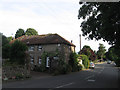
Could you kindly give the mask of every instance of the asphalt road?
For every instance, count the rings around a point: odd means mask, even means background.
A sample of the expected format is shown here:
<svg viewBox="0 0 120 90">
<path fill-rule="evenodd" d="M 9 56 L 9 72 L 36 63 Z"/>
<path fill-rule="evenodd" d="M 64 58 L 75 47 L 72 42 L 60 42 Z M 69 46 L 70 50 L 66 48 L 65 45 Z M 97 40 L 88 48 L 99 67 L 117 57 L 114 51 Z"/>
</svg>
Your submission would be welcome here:
<svg viewBox="0 0 120 90">
<path fill-rule="evenodd" d="M 58 88 L 118 88 L 119 86 L 118 78 L 119 74 L 118 71 L 118 67 L 116 67 L 112 64 L 102 63 L 104 64 L 97 64 L 95 69 L 93 69 L 77 72 L 72 73 L 65 75 L 53 76 L 49 76 L 42 78 L 37 78 L 29 80 L 16 82 L 8 83 L 3 84 L 3 88 L 55 88 L 53 89 Z"/>
</svg>

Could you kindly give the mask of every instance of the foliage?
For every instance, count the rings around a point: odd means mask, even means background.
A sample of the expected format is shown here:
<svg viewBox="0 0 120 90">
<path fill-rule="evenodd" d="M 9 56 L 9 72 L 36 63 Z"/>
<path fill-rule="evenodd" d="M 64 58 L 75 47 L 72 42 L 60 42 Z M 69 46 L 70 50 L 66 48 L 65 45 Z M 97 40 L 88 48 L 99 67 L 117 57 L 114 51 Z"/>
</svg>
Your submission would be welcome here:
<svg viewBox="0 0 120 90">
<path fill-rule="evenodd" d="M 38 35 L 38 33 L 35 29 L 31 28 L 28 28 L 25 33 L 25 35 L 31 36 L 32 35 Z"/>
<path fill-rule="evenodd" d="M 97 52 L 98 58 L 100 58 L 102 61 L 105 54 L 106 50 L 104 45 L 103 44 L 99 44 L 99 48 Z"/>
<path fill-rule="evenodd" d="M 2 35 L 2 58 L 6 58 L 4 59 L 9 58 L 10 54 L 10 47 L 9 42 L 6 36 L 4 35 Z"/>
<path fill-rule="evenodd" d="M 39 71 L 43 71 L 42 72 L 46 70 L 46 63 L 47 53 L 45 52 L 43 52 L 42 57 L 41 66 L 41 70 Z"/>
<path fill-rule="evenodd" d="M 106 51 L 106 58 L 110 60 L 115 61 L 116 65 L 119 66 L 120 66 L 120 57 L 119 57 L 117 53 L 116 55 L 116 51 L 120 51 L 119 50 L 115 50 L 117 49 L 113 46 L 109 48 L 108 51 L 107 53 Z"/>
<path fill-rule="evenodd" d="M 120 10 L 120 2 L 83 2 L 85 3 L 80 2 L 81 8 L 80 6 L 79 12 L 78 19 L 83 18 L 84 20 L 81 24 L 83 35 L 84 36 L 89 36 L 86 38 L 91 39 L 96 38 L 94 39 L 98 40 L 102 38 L 105 42 L 106 41 L 110 44 L 116 47 L 115 51 L 116 49 L 115 53 L 120 57 L 120 52 L 119 54 L 120 46 L 120 42 L 119 38 L 120 34 L 120 13 L 118 13 Z"/>
<path fill-rule="evenodd" d="M 62 60 L 57 61 L 60 63 L 58 64 L 57 69 L 56 67 L 53 73 L 53 75 L 65 74 L 72 71 L 72 67 L 68 64 L 64 62 L 66 61 Z"/>
<path fill-rule="evenodd" d="M 78 55 L 75 53 L 71 53 L 70 56 L 69 64 L 72 68 L 72 71 L 78 71 L 79 70 L 78 59 Z"/>
<path fill-rule="evenodd" d="M 118 37 L 119 37 L 120 33 L 120 29 L 119 31 L 120 25 L 120 13 L 118 13 L 120 10 L 120 2 L 85 2 L 83 3 L 78 3 L 83 6 L 81 8 L 80 6 L 79 12 L 78 19 L 82 18 L 85 19 L 82 23 L 81 25 L 82 29 L 83 35 L 86 36 L 89 34 L 88 38 L 89 37 L 91 39 L 96 38 L 97 40 L 102 38 L 107 41 L 111 44 L 116 44 L 120 45 L 120 41 Z"/>
<path fill-rule="evenodd" d="M 2 46 L 2 58 L 6 59 L 10 58 L 10 50 L 11 46 L 9 44 L 5 44 L 7 45 Z"/>
<path fill-rule="evenodd" d="M 81 58 L 82 56 L 82 61 L 85 68 L 88 69 L 89 67 L 89 60 L 87 56 L 85 55 L 80 55 Z"/>
<path fill-rule="evenodd" d="M 96 60 L 97 57 L 93 50 L 89 47 L 91 46 L 84 45 L 86 46 L 83 46 L 82 51 L 81 49 L 80 54 L 84 54 L 84 55 L 88 56 L 89 60 L 93 61 Z"/>
<path fill-rule="evenodd" d="M 21 36 L 25 35 L 25 34 L 24 30 L 20 28 L 20 29 L 17 30 L 15 36 L 15 38 L 17 38 Z"/>
<path fill-rule="evenodd" d="M 6 36 L 4 35 L 2 35 L 2 46 L 3 46 L 9 43 L 9 42 Z"/>
<path fill-rule="evenodd" d="M 11 63 L 15 63 L 15 62 L 19 64 L 23 64 L 24 66 L 25 62 L 25 51 L 27 50 L 27 46 L 23 43 L 17 40 L 11 45 L 10 52 L 10 61 Z"/>
<path fill-rule="evenodd" d="M 8 42 L 12 41 L 13 37 L 11 36 L 9 37 L 7 37 Z"/>
</svg>

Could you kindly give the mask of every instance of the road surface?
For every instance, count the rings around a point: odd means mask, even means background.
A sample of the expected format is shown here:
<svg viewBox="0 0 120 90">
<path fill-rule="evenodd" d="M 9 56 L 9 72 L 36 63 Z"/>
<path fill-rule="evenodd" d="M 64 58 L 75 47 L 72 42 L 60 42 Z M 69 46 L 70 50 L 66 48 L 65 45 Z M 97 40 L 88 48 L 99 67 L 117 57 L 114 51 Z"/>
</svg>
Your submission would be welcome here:
<svg viewBox="0 0 120 90">
<path fill-rule="evenodd" d="M 118 71 L 118 67 L 115 67 L 114 64 L 110 64 L 105 63 L 101 64 L 97 64 L 95 69 L 86 70 L 78 72 L 71 73 L 66 75 L 52 76 L 48 76 L 43 78 L 39 77 L 34 79 L 23 81 L 8 83 L 3 84 L 3 88 L 53 88 L 51 89 L 60 88 L 117 88 L 119 87 L 118 83 L 119 85 L 118 78 L 119 74 Z"/>
</svg>

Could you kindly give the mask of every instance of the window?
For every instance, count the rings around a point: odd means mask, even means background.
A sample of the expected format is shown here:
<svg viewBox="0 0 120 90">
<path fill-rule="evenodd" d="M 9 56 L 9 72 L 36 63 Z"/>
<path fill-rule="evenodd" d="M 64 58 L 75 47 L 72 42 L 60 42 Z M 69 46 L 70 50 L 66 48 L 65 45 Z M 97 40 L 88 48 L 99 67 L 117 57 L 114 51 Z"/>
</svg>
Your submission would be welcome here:
<svg viewBox="0 0 120 90">
<path fill-rule="evenodd" d="M 42 50 L 42 46 L 39 45 L 38 47 L 38 51 L 41 51 Z"/>
<path fill-rule="evenodd" d="M 31 57 L 30 61 L 31 59 L 31 64 L 34 64 L 34 57 L 33 56 L 29 56 Z"/>
<path fill-rule="evenodd" d="M 34 51 L 34 46 L 29 46 L 29 51 Z"/>
<path fill-rule="evenodd" d="M 46 67 L 49 67 L 50 61 L 48 56 L 46 62 Z"/>
<path fill-rule="evenodd" d="M 60 47 L 60 44 L 58 44 L 58 47 Z"/>
<path fill-rule="evenodd" d="M 38 63 L 41 64 L 42 60 L 39 56 Z"/>
</svg>

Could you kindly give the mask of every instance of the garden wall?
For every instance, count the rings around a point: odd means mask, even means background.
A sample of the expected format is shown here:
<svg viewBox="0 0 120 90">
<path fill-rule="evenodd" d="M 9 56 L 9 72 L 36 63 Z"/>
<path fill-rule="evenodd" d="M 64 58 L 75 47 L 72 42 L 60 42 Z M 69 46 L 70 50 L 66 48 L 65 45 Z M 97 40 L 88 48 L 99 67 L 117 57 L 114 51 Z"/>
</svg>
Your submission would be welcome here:
<svg viewBox="0 0 120 90">
<path fill-rule="evenodd" d="M 3 80 L 7 79 L 5 80 L 11 79 L 15 79 L 26 78 L 30 76 L 30 70 L 26 68 L 28 67 L 25 66 L 4 66 L 6 67 L 2 67 L 2 76 Z"/>
</svg>

